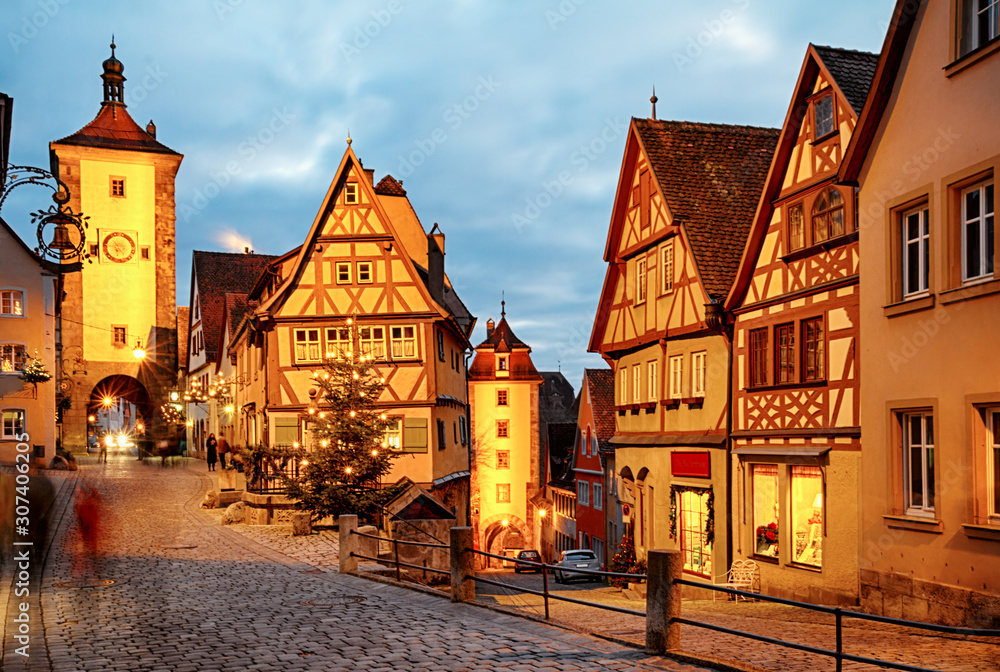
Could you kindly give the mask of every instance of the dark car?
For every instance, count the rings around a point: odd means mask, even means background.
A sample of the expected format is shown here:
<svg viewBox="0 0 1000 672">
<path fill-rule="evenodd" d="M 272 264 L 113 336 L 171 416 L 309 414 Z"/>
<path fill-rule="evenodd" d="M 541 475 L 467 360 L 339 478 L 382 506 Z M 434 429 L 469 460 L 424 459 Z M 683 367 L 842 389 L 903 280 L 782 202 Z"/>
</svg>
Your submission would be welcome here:
<svg viewBox="0 0 1000 672">
<path fill-rule="evenodd" d="M 574 549 L 563 552 L 556 565 L 559 569 L 554 570 L 556 583 L 567 583 L 573 579 L 580 579 L 592 581 L 601 581 L 602 577 L 595 575 L 585 574 L 566 570 L 570 569 L 601 570 L 601 564 L 593 550 L 585 549 Z"/>
<path fill-rule="evenodd" d="M 538 563 L 543 563 L 539 553 L 533 550 L 526 550 L 518 552 L 516 559 Z M 541 572 L 542 568 L 539 566 L 524 565 L 519 563 L 515 565 L 515 573 L 528 572 Z"/>
</svg>

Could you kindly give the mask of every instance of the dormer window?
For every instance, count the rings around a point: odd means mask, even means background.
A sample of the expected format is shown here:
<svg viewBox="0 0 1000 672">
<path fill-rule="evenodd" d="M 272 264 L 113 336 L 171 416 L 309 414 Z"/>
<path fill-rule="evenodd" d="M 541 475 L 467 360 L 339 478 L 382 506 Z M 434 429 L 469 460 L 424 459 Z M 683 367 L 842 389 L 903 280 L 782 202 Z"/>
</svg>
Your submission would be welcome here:
<svg viewBox="0 0 1000 672">
<path fill-rule="evenodd" d="M 829 94 L 817 99 L 814 104 L 815 139 L 820 139 L 834 132 L 835 128 L 834 102 L 833 95 Z"/>
<path fill-rule="evenodd" d="M 502 355 L 497 357 L 497 371 L 506 373 L 509 371 L 508 366 L 508 356 Z"/>
<path fill-rule="evenodd" d="M 345 204 L 358 204 L 358 187 L 357 183 L 347 183 L 345 189 Z"/>
</svg>

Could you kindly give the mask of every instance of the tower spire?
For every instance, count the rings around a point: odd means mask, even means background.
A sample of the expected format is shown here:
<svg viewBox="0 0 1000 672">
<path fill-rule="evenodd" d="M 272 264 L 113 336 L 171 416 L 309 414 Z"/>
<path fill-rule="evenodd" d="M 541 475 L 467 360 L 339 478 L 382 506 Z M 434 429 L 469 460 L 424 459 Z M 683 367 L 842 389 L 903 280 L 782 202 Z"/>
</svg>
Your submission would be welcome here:
<svg viewBox="0 0 1000 672">
<path fill-rule="evenodd" d="M 501 317 L 505 319 L 505 293 L 506 292 L 502 291 L 502 297 L 501 306 L 502 308 L 501 313 Z"/>
<path fill-rule="evenodd" d="M 124 65 L 116 58 L 115 54 L 116 44 L 112 35 L 112 41 L 110 45 L 111 51 L 111 56 L 103 62 L 103 71 L 102 78 L 104 85 L 104 100 L 102 104 L 117 104 L 125 108 L 123 86 L 126 80 L 123 74 Z"/>
<path fill-rule="evenodd" d="M 655 93 L 655 84 L 653 87 L 652 95 L 650 99 L 652 106 L 652 110 L 651 119 L 656 121 L 656 104 L 658 99 Z"/>
</svg>

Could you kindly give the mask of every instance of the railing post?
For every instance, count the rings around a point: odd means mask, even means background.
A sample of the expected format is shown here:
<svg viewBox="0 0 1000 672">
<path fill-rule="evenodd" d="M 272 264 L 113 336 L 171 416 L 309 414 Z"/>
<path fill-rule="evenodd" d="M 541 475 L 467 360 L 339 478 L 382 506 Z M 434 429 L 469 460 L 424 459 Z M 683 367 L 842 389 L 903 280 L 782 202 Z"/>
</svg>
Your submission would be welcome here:
<svg viewBox="0 0 1000 672">
<path fill-rule="evenodd" d="M 668 650 L 680 649 L 680 624 L 671 621 L 681 615 L 681 605 L 680 586 L 674 584 L 674 580 L 681 577 L 683 566 L 683 554 L 676 550 L 650 550 L 647 554 L 646 652 L 656 654 L 663 653 Z"/>
<path fill-rule="evenodd" d="M 549 567 L 543 562 L 542 572 L 543 576 L 543 584 L 545 620 L 550 620 L 549 607 L 548 574 Z"/>
<path fill-rule="evenodd" d="M 399 560 L 399 553 L 397 540 L 394 538 L 391 539 L 393 546 L 395 562 L 395 573 L 396 581 L 398 582 L 401 580 Z"/>
<path fill-rule="evenodd" d="M 452 602 L 465 602 L 475 600 L 475 582 L 473 578 L 475 571 L 475 554 L 470 550 L 474 545 L 473 531 L 472 527 L 453 527 L 450 531 L 450 558 Z"/>
<path fill-rule="evenodd" d="M 358 515 L 341 515 L 338 517 L 339 529 L 339 570 L 341 574 L 356 574 L 358 570 L 358 560 L 354 552 L 358 547 L 358 538 L 353 534 L 357 529 Z"/>
<path fill-rule="evenodd" d="M 842 629 L 842 611 L 838 606 L 835 610 L 836 640 L 836 672 L 842 672 L 843 652 Z"/>
</svg>

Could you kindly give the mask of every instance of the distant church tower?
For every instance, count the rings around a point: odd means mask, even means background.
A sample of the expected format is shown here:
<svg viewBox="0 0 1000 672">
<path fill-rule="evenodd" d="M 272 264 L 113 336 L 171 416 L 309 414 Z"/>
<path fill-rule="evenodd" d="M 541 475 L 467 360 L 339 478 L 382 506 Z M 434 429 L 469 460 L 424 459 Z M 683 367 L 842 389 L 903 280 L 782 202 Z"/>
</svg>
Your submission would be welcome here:
<svg viewBox="0 0 1000 672">
<path fill-rule="evenodd" d="M 61 309 L 61 390 L 72 402 L 63 417 L 62 440 L 65 449 L 80 450 L 86 447 L 87 419 L 102 398 L 125 399 L 136 404 L 142 420 L 149 423 L 154 409 L 166 402 L 166 391 L 175 384 L 177 366 L 175 248 L 175 177 L 183 156 L 158 142 L 152 120 L 144 130 L 131 119 L 124 102 L 124 66 L 115 56 L 115 42 L 111 42 L 111 57 L 103 62 L 103 102 L 95 119 L 74 134 L 50 144 L 52 172 L 66 183 L 72 195 L 70 206 L 90 217 L 86 245 L 92 263 L 84 263 L 82 272 L 64 275 Z M 138 343 L 147 353 L 145 360 L 137 359 L 132 351 Z M 139 419 L 129 418 L 133 428 Z"/>
<path fill-rule="evenodd" d="M 539 521 L 532 500 L 538 493 L 539 469 L 539 387 L 544 380 L 532 363 L 529 346 L 515 336 L 506 320 L 504 306 L 499 324 L 487 321 L 487 339 L 478 346 L 468 374 L 469 400 L 472 417 L 473 457 L 471 481 L 472 524 L 478 549 L 498 554 L 522 549 L 538 549 L 540 540 L 535 539 Z"/>
</svg>

